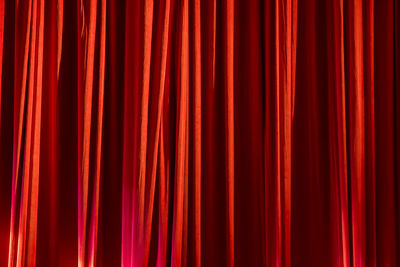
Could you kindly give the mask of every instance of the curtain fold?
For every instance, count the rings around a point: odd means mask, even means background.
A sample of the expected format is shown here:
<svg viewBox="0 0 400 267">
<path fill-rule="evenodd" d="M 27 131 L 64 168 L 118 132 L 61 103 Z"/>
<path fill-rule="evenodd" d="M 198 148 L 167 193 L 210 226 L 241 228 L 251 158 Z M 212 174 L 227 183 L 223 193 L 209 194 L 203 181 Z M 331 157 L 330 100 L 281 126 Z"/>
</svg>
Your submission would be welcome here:
<svg viewBox="0 0 400 267">
<path fill-rule="evenodd" d="M 74 0 L 0 0 L 0 266 L 328 266 L 396 266 L 400 264 L 400 5 L 397 0 L 247 0 Z"/>
</svg>

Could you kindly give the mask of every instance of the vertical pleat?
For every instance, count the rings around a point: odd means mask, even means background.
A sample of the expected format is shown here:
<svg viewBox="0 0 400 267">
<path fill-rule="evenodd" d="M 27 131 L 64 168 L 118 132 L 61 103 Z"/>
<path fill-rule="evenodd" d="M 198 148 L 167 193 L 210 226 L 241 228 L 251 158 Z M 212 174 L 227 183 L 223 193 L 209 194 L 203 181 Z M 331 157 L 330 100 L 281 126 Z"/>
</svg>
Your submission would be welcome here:
<svg viewBox="0 0 400 267">
<path fill-rule="evenodd" d="M 144 235 L 146 225 L 145 224 L 145 202 L 146 168 L 146 160 L 148 136 L 147 137 L 148 129 L 148 120 L 150 76 L 150 68 L 152 45 L 153 12 L 153 0 L 144 0 L 144 22 L 143 35 L 143 74 L 141 84 L 142 88 L 140 119 L 140 134 L 139 157 L 138 193 L 138 227 L 138 234 L 139 250 L 143 249 L 141 244 L 146 237 Z"/>
<path fill-rule="evenodd" d="M 27 262 L 27 266 L 35 266 L 36 264 L 37 231 L 37 225 L 39 190 L 39 173 L 41 128 L 42 92 L 43 58 L 44 23 L 44 0 L 40 0 L 38 4 L 39 11 L 38 22 L 38 38 L 37 59 L 37 63 L 35 72 L 36 76 L 35 85 L 36 92 L 35 93 L 34 121 L 33 132 L 33 137 L 32 164 L 30 199 L 30 208 L 29 212 L 30 220 L 29 226 Z"/>
<path fill-rule="evenodd" d="M 106 0 L 101 0 L 101 12 L 100 35 L 100 47 L 99 72 L 98 95 L 97 127 L 97 140 L 96 149 L 94 181 L 92 209 L 92 217 L 90 238 L 89 257 L 89 266 L 96 266 L 96 256 L 98 235 L 99 213 L 99 203 L 101 171 L 102 140 L 103 138 L 103 112 L 105 73 L 105 61 L 106 17 Z"/>
<path fill-rule="evenodd" d="M 270 264 L 270 252 L 273 246 L 270 241 L 271 236 L 269 233 L 271 222 L 271 216 L 268 216 L 269 206 L 271 202 L 270 198 L 270 194 L 267 194 L 269 187 L 268 179 L 272 164 L 271 163 L 271 152 L 270 154 L 271 145 L 269 141 L 269 132 L 271 128 L 271 117 L 270 106 L 266 105 L 269 101 L 271 97 L 271 79 L 269 79 L 271 57 L 271 47 L 270 43 L 271 37 L 271 29 L 270 24 L 272 19 L 270 15 L 272 12 L 272 4 L 268 2 L 264 2 L 263 9 L 262 10 L 265 15 L 262 22 L 264 38 L 263 39 L 264 56 L 263 60 L 264 66 L 264 80 L 263 80 L 265 91 L 263 100 L 265 104 L 263 110 L 264 114 L 263 135 L 263 162 L 264 166 L 263 170 L 264 186 L 263 188 L 264 192 L 264 210 L 265 216 L 264 220 L 265 230 L 265 252 L 266 264 Z"/>
<path fill-rule="evenodd" d="M 87 29 L 87 33 L 85 50 L 84 85 L 83 113 L 82 152 L 82 161 L 79 179 L 79 202 L 78 207 L 79 211 L 78 224 L 79 232 L 78 249 L 79 253 L 78 266 L 85 266 L 86 258 L 85 256 L 86 252 L 87 218 L 89 181 L 89 164 L 91 133 L 92 107 L 93 84 L 94 61 L 96 30 L 97 4 L 94 0 L 90 0 L 87 14 L 85 9 L 82 14 L 88 15 L 88 24 L 82 26 Z M 85 8 L 83 4 L 81 8 Z"/>
<path fill-rule="evenodd" d="M 59 181 L 59 149 L 58 140 L 59 126 L 58 121 L 59 115 L 58 90 L 59 72 L 60 62 L 57 57 L 61 57 L 62 43 L 62 24 L 52 22 L 61 18 L 63 10 L 59 3 L 52 1 L 44 3 L 44 40 L 43 49 L 45 55 L 43 59 L 43 71 L 42 110 L 40 146 L 40 167 L 39 171 L 40 183 L 38 212 L 37 255 L 37 260 L 36 262 L 38 266 L 56 264 L 57 244 L 57 212 L 59 203 L 58 199 L 59 193 L 58 189 Z M 56 5 L 60 6 L 59 10 Z"/>
<path fill-rule="evenodd" d="M 233 74 L 234 66 L 234 0 L 227 0 L 224 7 L 226 20 L 225 25 L 225 32 L 226 36 L 225 45 L 225 54 L 226 52 L 224 63 L 226 67 L 225 72 L 225 115 L 226 153 L 226 184 L 227 222 L 227 266 L 234 266 L 234 72 Z"/>
<path fill-rule="evenodd" d="M 83 134 L 81 134 L 83 130 L 83 115 L 85 84 L 86 66 L 86 61 L 85 38 L 87 38 L 87 32 L 85 24 L 85 19 L 87 19 L 85 15 L 85 7 L 82 0 L 76 0 L 76 31 L 75 35 L 76 39 L 77 59 L 77 85 L 76 83 L 77 91 L 77 162 L 78 190 L 78 238 L 77 242 L 78 248 L 78 259 L 80 265 L 84 265 L 83 259 L 84 261 L 83 243 L 84 237 L 83 230 L 84 232 L 83 218 L 84 214 L 83 207 L 83 182 L 84 178 L 83 167 Z"/>
<path fill-rule="evenodd" d="M 12 174 L 13 166 L 13 145 L 14 97 L 14 50 L 15 6 L 15 2 L 2 1 L 0 4 L 0 10 L 2 10 L 2 17 L 0 20 L 3 26 L 1 49 L 2 56 L 1 60 L 2 70 L 1 76 L 0 117 L 0 194 L 0 265 L 7 266 L 10 238 L 10 223 L 12 184 L 13 178 Z"/>
<path fill-rule="evenodd" d="M 394 28 L 398 25 L 394 25 L 394 1 L 390 0 L 386 1 L 374 1 L 374 71 L 375 101 L 375 144 L 376 180 L 376 266 L 393 265 L 397 265 L 399 261 L 396 250 L 398 242 L 394 233 L 398 229 L 399 223 L 398 217 L 395 213 L 396 205 L 396 196 L 395 186 L 398 179 L 395 174 L 395 146 L 393 145 L 396 141 L 394 126 L 395 103 L 394 98 L 396 90 L 394 86 L 394 55 L 396 52 L 394 49 Z"/>
<path fill-rule="evenodd" d="M 105 76 L 103 124 L 103 133 L 101 167 L 100 197 L 98 238 L 97 251 L 97 262 L 104 266 L 117 265 L 121 265 L 121 261 L 122 197 L 122 153 L 123 149 L 122 145 L 123 141 L 123 106 L 121 101 L 124 97 L 124 59 L 122 55 L 124 54 L 124 22 L 125 2 L 108 0 L 106 4 L 106 13 Z"/>
<path fill-rule="evenodd" d="M 396 111 L 395 115 L 396 121 L 396 126 L 395 136 L 400 136 L 400 25 L 400 2 L 394 2 L 394 31 L 395 35 L 394 39 L 395 49 L 394 47 L 395 59 L 395 89 L 394 87 L 395 95 L 395 101 Z M 397 197 L 397 215 L 398 213 L 397 222 L 399 225 L 400 221 L 400 184 L 399 180 L 400 174 L 400 142 L 396 140 L 396 155 L 395 157 L 397 161 L 396 164 L 397 189 L 396 193 Z M 400 231 L 397 231 L 397 255 L 400 255 L 400 241 Z M 374 247 L 376 250 L 376 241 Z M 400 261 L 398 256 L 398 261 Z M 376 217 L 373 218 L 376 219 Z"/>
<path fill-rule="evenodd" d="M 21 180 L 20 175 L 21 146 L 22 138 L 23 117 L 25 106 L 27 70 L 28 68 L 29 45 L 31 28 L 32 5 L 32 1 L 28 1 L 28 7 L 21 7 L 17 4 L 15 7 L 15 29 L 22 29 L 15 34 L 14 75 L 14 118 L 13 149 L 12 197 L 11 204 L 10 235 L 8 265 L 12 266 L 16 264 L 16 256 L 18 244 L 18 234 L 16 234 L 18 215 L 18 208 L 19 202 L 17 193 L 19 181 Z"/>
<path fill-rule="evenodd" d="M 277 266 L 283 265 L 282 260 L 282 214 L 281 189 L 282 185 L 281 178 L 282 180 L 281 169 L 281 133 L 280 118 L 281 116 L 280 105 L 281 107 L 280 98 L 281 75 L 280 48 L 281 43 L 280 38 L 280 2 L 276 0 L 274 7 L 274 18 L 275 34 L 274 38 L 275 66 L 275 83 L 274 94 L 275 98 L 273 102 L 275 103 L 275 109 L 273 113 L 275 117 L 274 120 L 275 124 L 274 126 L 276 133 L 276 137 L 274 149 L 275 163 L 274 161 L 275 174 L 273 179 L 276 179 L 275 183 L 276 187 L 274 190 L 276 194 L 275 206 L 276 212 L 273 217 L 276 221 L 276 229 L 274 229 L 277 236 L 275 241 L 277 247 L 274 261 Z"/>
<path fill-rule="evenodd" d="M 165 266 L 167 262 L 166 254 L 167 252 L 167 244 L 168 210 L 169 206 L 168 201 L 168 190 L 169 186 L 166 177 L 168 177 L 168 173 L 165 168 L 164 132 L 163 118 L 164 114 L 163 109 L 165 100 L 164 97 L 164 93 L 167 86 L 167 56 L 170 31 L 170 2 L 165 0 L 164 11 L 159 11 L 165 13 L 162 22 L 161 56 L 160 73 L 159 93 L 157 113 L 157 119 L 156 138 L 159 143 L 158 152 L 155 148 L 154 153 L 158 153 L 159 157 L 158 172 L 159 183 L 158 192 L 159 201 L 158 206 L 159 212 L 158 216 L 159 220 L 158 227 L 158 243 L 157 266 Z M 154 175 L 156 175 L 156 166 L 153 166 Z"/>
<path fill-rule="evenodd" d="M 194 101 L 193 114 L 194 134 L 193 138 L 194 146 L 193 157 L 194 165 L 193 163 L 194 172 L 194 190 L 192 191 L 194 195 L 194 210 L 193 214 L 194 218 L 194 234 L 195 266 L 200 267 L 201 265 L 201 221 L 202 223 L 201 214 L 201 208 L 202 164 L 202 149 L 201 151 L 202 140 L 201 136 L 202 130 L 201 124 L 202 116 L 202 101 L 201 96 L 202 92 L 201 69 L 202 64 L 201 59 L 201 7 L 200 0 L 195 0 L 193 6 L 193 13 L 194 35 L 193 39 L 194 45 L 194 67 L 192 68 L 194 73 L 194 91 L 193 95 Z"/>
<path fill-rule="evenodd" d="M 297 42 L 295 111 L 293 116 L 291 158 L 291 265 L 296 266 L 308 265 L 317 266 L 330 263 L 328 246 L 329 234 L 328 230 L 329 214 L 329 194 L 325 192 L 329 187 L 329 148 L 328 144 L 329 134 L 327 130 L 329 126 L 327 117 L 329 113 L 328 106 L 330 99 L 328 98 L 329 88 L 326 66 L 327 58 L 326 46 L 325 9 L 326 2 L 311 0 L 298 2 Z M 308 245 L 304 246 L 299 240 L 308 239 Z"/>
<path fill-rule="evenodd" d="M 365 123 L 365 223 L 365 240 L 366 266 L 376 266 L 376 186 L 375 133 L 375 111 L 374 58 L 374 41 L 374 0 L 370 0 L 363 3 L 363 19 L 365 23 L 363 41 L 364 45 L 363 49 L 364 55 L 364 79 Z"/>
<path fill-rule="evenodd" d="M 362 1 L 348 2 L 347 11 L 349 12 L 348 17 L 348 25 L 349 29 L 348 34 L 347 45 L 349 57 L 346 66 L 352 71 L 347 78 L 348 80 L 348 101 L 349 111 L 348 115 L 349 135 L 348 143 L 351 148 L 349 152 L 350 173 L 349 174 L 351 200 L 352 242 L 353 265 L 365 265 L 365 165 L 365 128 L 364 111 L 365 107 L 364 102 L 364 75 L 363 50 L 363 33 L 362 24 L 363 20 L 362 11 L 363 10 Z"/>
<path fill-rule="evenodd" d="M 187 113 L 188 91 L 189 82 L 188 77 L 188 69 L 189 65 L 188 56 L 188 4 L 187 0 L 183 0 L 180 5 L 180 21 L 181 33 L 179 38 L 180 42 L 180 53 L 178 56 L 180 71 L 178 77 L 177 121 L 176 140 L 175 183 L 174 188 L 172 240 L 171 265 L 181 267 L 182 265 L 182 254 L 184 223 L 184 215 L 183 211 L 184 207 L 185 181 L 187 178 L 185 171 L 186 132 L 187 124 L 186 120 L 188 119 Z"/>
<path fill-rule="evenodd" d="M 284 81 L 283 90 L 284 94 L 283 101 L 283 125 L 284 136 L 283 145 L 283 160 L 284 164 L 283 179 L 283 192 L 284 196 L 283 201 L 284 209 L 283 213 L 284 221 L 284 244 L 284 252 L 283 266 L 291 266 L 291 188 L 291 156 L 292 137 L 291 139 L 292 131 L 292 117 L 294 110 L 294 96 L 295 87 L 292 83 L 292 78 L 296 75 L 291 71 L 295 68 L 291 67 L 295 62 L 292 54 L 296 52 L 296 42 L 295 44 L 296 36 L 296 22 L 293 22 L 293 19 L 296 19 L 297 9 L 293 7 L 293 1 L 297 7 L 297 1 L 288 0 L 285 4 L 284 9 L 286 21 L 282 24 L 286 26 L 285 31 L 286 32 L 285 41 L 286 49 L 284 59 L 284 65 L 286 68 L 284 75 Z"/>
<path fill-rule="evenodd" d="M 234 34 L 234 102 L 234 200 L 234 266 L 246 265 L 253 266 L 262 266 L 266 265 L 265 245 L 270 245 L 270 241 L 266 242 L 265 227 L 265 221 L 264 196 L 271 196 L 264 185 L 263 166 L 264 162 L 263 157 L 264 149 L 262 145 L 264 141 L 263 131 L 264 109 L 264 94 L 263 83 L 264 75 L 263 70 L 263 36 L 259 34 L 263 29 L 263 19 L 261 15 L 262 3 L 253 0 L 246 2 L 236 2 L 234 10 L 235 23 Z M 265 73 L 265 79 L 270 79 L 269 74 Z M 249 51 L 245 55 L 239 51 Z M 264 44 L 270 46 L 269 42 Z"/>
<path fill-rule="evenodd" d="M 332 38 L 333 42 L 327 42 L 327 52 L 332 56 L 328 57 L 329 89 L 329 98 L 333 100 L 329 104 L 329 109 L 328 113 L 329 119 L 329 150 L 331 154 L 329 162 L 330 174 L 330 190 L 331 194 L 330 205 L 332 212 L 331 228 L 332 233 L 331 240 L 332 253 L 331 257 L 334 259 L 333 266 L 350 266 L 348 216 L 347 168 L 346 135 L 346 122 L 344 72 L 344 43 L 343 20 L 343 4 L 335 5 L 335 1 L 331 1 L 327 7 L 327 12 L 328 26 L 337 29 L 327 38 Z"/>
<path fill-rule="evenodd" d="M 133 195 L 136 191 L 132 189 L 136 180 L 133 174 L 137 172 L 137 144 L 139 126 L 137 116 L 133 115 L 139 113 L 138 104 L 140 100 L 139 93 L 139 75 L 131 75 L 131 73 L 139 73 L 139 64 L 133 64 L 139 61 L 139 47 L 140 33 L 139 29 L 140 23 L 140 1 L 127 1 L 125 8 L 125 46 L 124 69 L 124 84 L 123 137 L 123 162 L 122 185 L 122 218 L 121 249 L 121 266 L 131 266 L 131 261 L 135 256 L 135 250 L 132 245 L 133 230 L 135 223 L 133 216 L 134 207 L 132 204 Z"/>
<path fill-rule="evenodd" d="M 213 264 L 222 265 L 226 259 L 226 252 L 222 249 L 222 253 L 218 253 L 218 248 L 223 247 L 221 239 L 223 240 L 221 228 L 226 229 L 226 221 L 220 222 L 224 224 L 222 227 L 216 222 L 223 216 L 218 212 L 220 205 L 225 205 L 221 200 L 225 194 L 221 191 L 219 195 L 215 194 L 217 181 L 224 181 L 224 193 L 226 192 L 225 179 L 218 179 L 216 173 L 217 165 L 221 163 L 221 154 L 218 152 L 221 146 L 216 140 L 219 133 L 216 129 L 217 122 L 220 118 L 216 107 L 216 63 L 217 11 L 217 1 L 213 0 L 202 1 L 200 7 L 202 12 L 201 21 L 201 28 L 202 38 L 201 42 L 202 62 L 201 68 L 202 82 L 202 89 L 201 94 L 203 106 L 201 119 L 202 125 L 202 144 L 201 142 L 202 156 L 201 211 L 202 218 L 201 233 L 201 262 L 203 266 L 208 266 Z"/>
<path fill-rule="evenodd" d="M 28 216 L 28 205 L 30 186 L 30 178 L 32 165 L 31 164 L 32 134 L 33 132 L 32 119 L 34 111 L 33 110 L 34 103 L 33 101 L 34 97 L 35 77 L 36 54 L 37 26 L 37 14 L 38 12 L 37 1 L 33 1 L 32 12 L 32 21 L 30 45 L 29 62 L 29 68 L 26 109 L 26 129 L 24 145 L 24 155 L 22 172 L 20 206 L 19 215 L 18 240 L 16 266 L 23 266 L 26 259 L 27 230 Z"/>
<path fill-rule="evenodd" d="M 264 10 L 271 13 L 274 18 L 273 22 L 265 18 L 264 22 L 265 42 L 266 49 L 265 66 L 272 64 L 274 68 L 266 67 L 267 74 L 272 76 L 274 90 L 270 91 L 270 81 L 265 81 L 267 89 L 265 93 L 266 101 L 274 103 L 272 109 L 266 110 L 265 130 L 274 130 L 272 139 L 268 136 L 273 134 L 266 133 L 265 156 L 273 161 L 266 166 L 265 189 L 267 195 L 272 193 L 273 197 L 266 197 L 266 207 L 272 207 L 275 213 L 270 215 L 268 211 L 266 215 L 266 228 L 267 240 L 273 241 L 266 246 L 274 248 L 268 257 L 268 263 L 280 266 L 291 266 L 291 166 L 292 120 L 295 104 L 295 88 L 297 32 L 297 1 L 275 1 L 271 4 L 265 3 Z M 266 41 L 275 43 L 272 49 Z M 267 188 L 271 185 L 275 188 Z M 275 59 L 272 62 L 271 57 Z M 267 218 L 271 216 L 273 219 Z"/>
</svg>

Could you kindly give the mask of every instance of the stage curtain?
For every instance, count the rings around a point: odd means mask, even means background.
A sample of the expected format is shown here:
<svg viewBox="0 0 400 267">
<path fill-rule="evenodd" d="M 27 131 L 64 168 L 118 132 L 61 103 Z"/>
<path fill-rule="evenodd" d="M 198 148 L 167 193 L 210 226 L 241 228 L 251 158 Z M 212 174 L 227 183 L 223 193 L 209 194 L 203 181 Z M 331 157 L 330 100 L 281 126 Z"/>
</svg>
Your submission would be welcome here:
<svg viewBox="0 0 400 267">
<path fill-rule="evenodd" d="M 395 0 L 24 0 L 0 0 L 0 266 L 208 266 L 298 266 L 367 267 L 400 265 L 400 2 Z"/>
</svg>

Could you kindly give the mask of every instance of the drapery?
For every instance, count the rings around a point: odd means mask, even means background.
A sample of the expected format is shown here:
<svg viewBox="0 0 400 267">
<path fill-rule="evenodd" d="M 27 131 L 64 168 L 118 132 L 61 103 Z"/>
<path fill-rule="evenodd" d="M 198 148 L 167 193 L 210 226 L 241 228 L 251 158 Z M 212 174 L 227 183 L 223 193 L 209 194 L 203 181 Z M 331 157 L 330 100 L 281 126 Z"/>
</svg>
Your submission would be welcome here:
<svg viewBox="0 0 400 267">
<path fill-rule="evenodd" d="M 399 266 L 400 261 L 400 2 L 396 0 L 76 0 L 0 0 L 0 266 L 322 266 Z"/>
</svg>

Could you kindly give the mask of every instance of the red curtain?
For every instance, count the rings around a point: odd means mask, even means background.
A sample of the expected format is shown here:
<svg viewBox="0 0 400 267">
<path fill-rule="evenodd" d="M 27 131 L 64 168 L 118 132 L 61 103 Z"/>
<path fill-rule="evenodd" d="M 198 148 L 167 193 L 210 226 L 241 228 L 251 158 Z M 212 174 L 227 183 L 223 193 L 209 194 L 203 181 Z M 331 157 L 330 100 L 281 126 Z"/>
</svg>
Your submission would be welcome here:
<svg viewBox="0 0 400 267">
<path fill-rule="evenodd" d="M 0 0 L 0 266 L 347 266 L 400 266 L 400 2 L 396 0 L 124 0 Z"/>
</svg>

